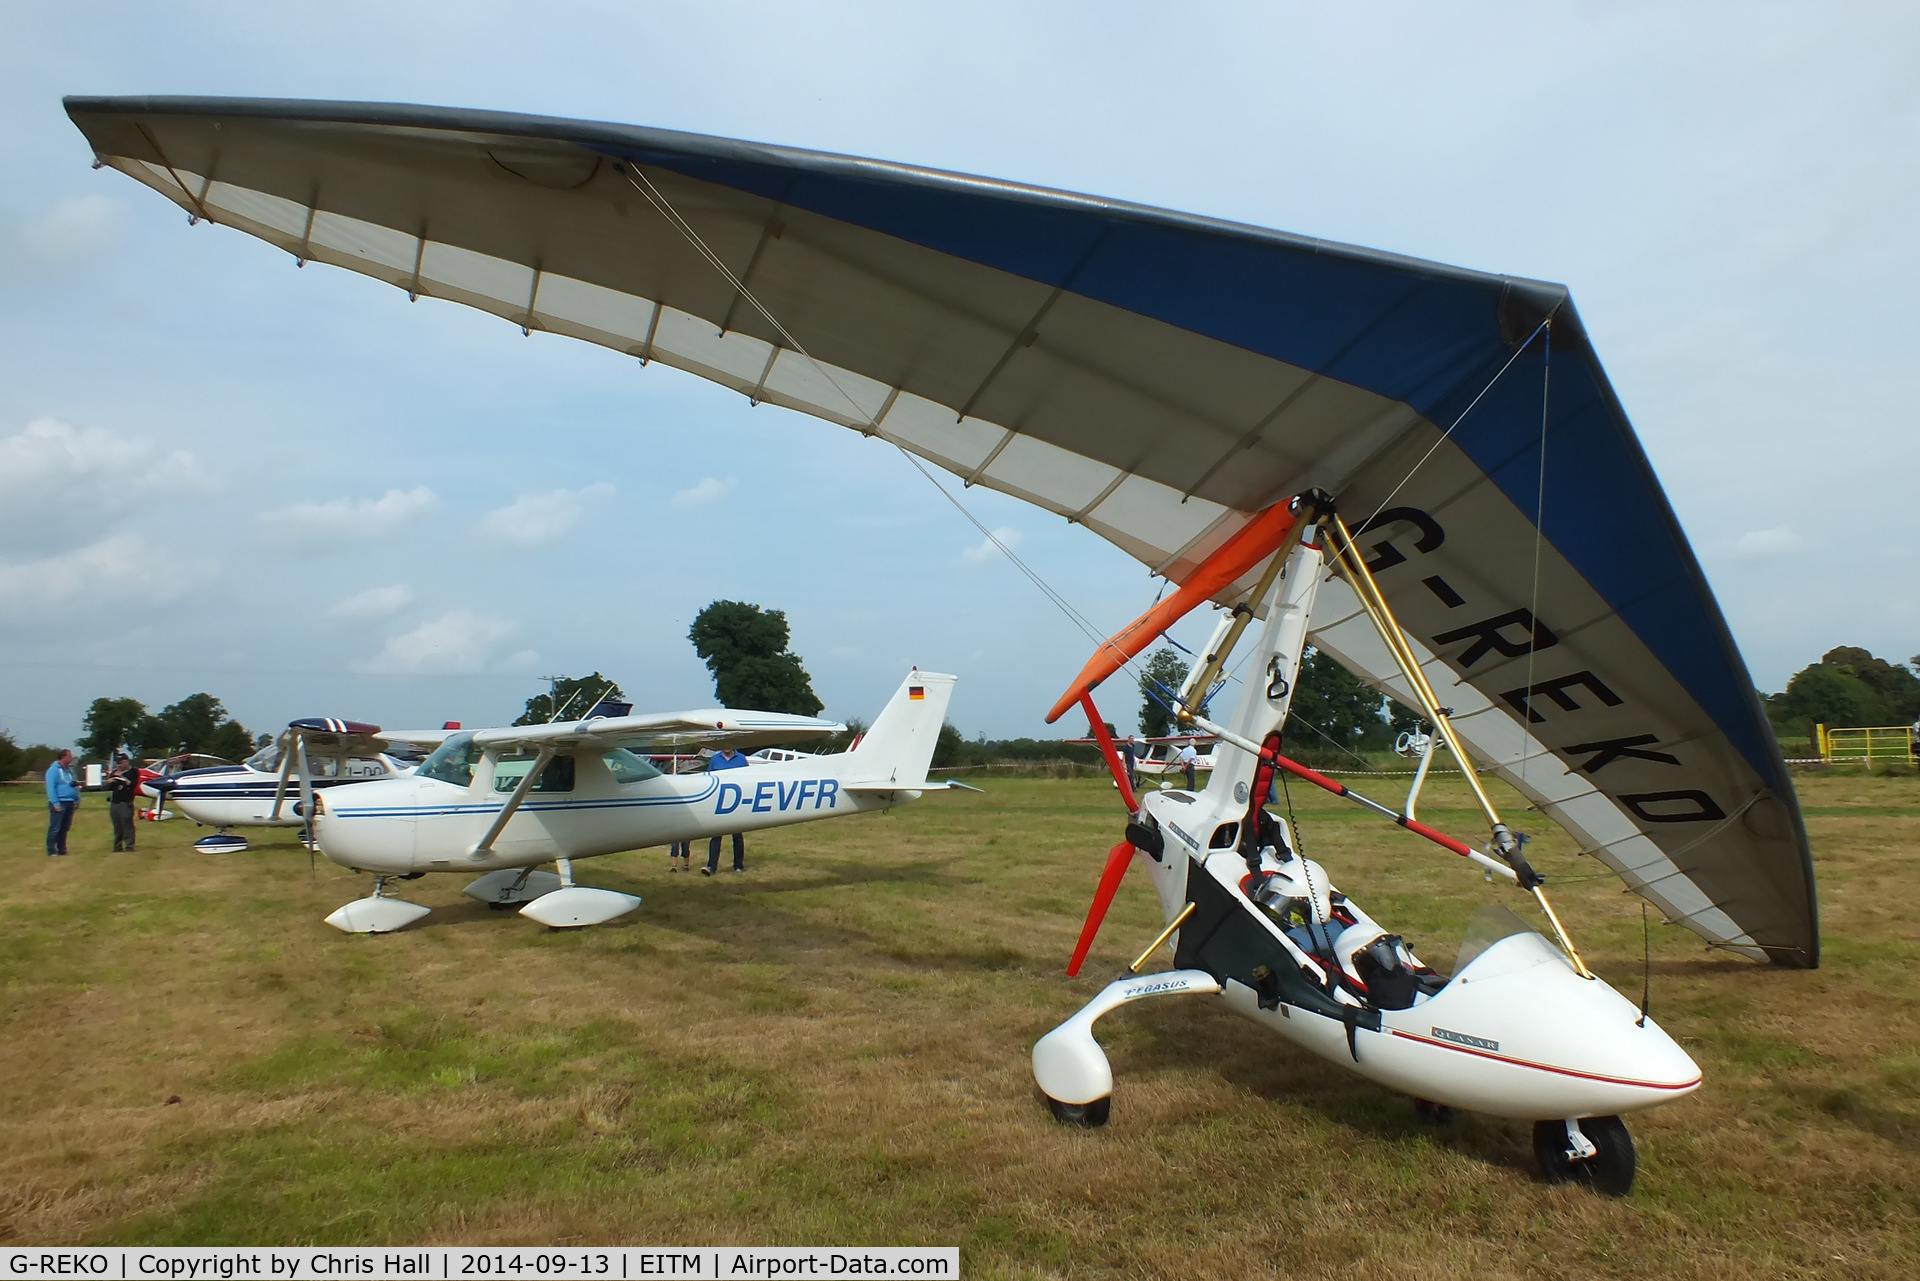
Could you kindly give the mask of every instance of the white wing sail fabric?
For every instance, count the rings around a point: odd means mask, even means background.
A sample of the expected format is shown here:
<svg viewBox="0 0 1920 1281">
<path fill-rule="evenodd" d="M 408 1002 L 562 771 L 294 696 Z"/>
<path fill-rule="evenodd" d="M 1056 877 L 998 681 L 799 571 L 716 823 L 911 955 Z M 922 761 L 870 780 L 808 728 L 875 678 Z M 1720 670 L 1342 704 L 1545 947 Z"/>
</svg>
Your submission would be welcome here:
<svg viewBox="0 0 1920 1281">
<path fill-rule="evenodd" d="M 1790 780 L 1725 623 L 1563 288 L 1135 206 L 900 165 L 625 126 L 390 104 L 74 98 L 66 106 L 100 158 L 200 217 L 409 291 L 479 307 L 522 327 L 578 337 L 893 441 L 965 479 L 1021 497 L 1089 528 L 1176 581 L 1263 507 L 1313 486 L 1337 496 L 1400 619 L 1425 643 L 1433 685 L 1454 702 L 1466 743 L 1639 893 L 1712 943 L 1794 966 L 1818 964 L 1818 927 L 1811 863 Z M 1323 624 L 1318 642 L 1367 680 L 1391 690 L 1394 668 L 1349 620 Z"/>
</svg>

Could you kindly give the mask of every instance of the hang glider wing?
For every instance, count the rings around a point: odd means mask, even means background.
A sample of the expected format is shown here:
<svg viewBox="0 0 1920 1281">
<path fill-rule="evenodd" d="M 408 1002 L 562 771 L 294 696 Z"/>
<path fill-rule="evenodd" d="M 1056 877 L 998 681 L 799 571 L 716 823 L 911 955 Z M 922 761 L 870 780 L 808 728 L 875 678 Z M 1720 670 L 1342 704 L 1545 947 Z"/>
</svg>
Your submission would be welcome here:
<svg viewBox="0 0 1920 1281">
<path fill-rule="evenodd" d="M 1736 646 L 1564 288 L 1137 206 L 907 166 L 643 128 L 414 106 L 213 99 L 68 98 L 67 109 L 100 158 L 203 218 L 409 291 L 479 307 L 522 327 L 581 338 L 884 438 L 956 474 L 1082 523 L 1176 583 L 1276 503 L 1314 486 L 1334 494 L 1472 750 L 1649 901 L 1714 944 L 1796 966 L 1818 963 L 1817 916 L 1811 862 L 1791 783 Z M 1393 690 L 1394 668 L 1356 608 L 1319 626 L 1317 643 L 1378 688 Z M 1238 601 L 1260 570 L 1239 574 L 1205 596 Z"/>
<path fill-rule="evenodd" d="M 553 749 L 557 751 L 608 750 L 618 747 L 658 750 L 702 747 L 747 749 L 819 738 L 845 731 L 844 725 L 798 715 L 719 708 L 699 710 L 481 730 L 474 733 L 474 743 L 490 751 Z"/>
</svg>

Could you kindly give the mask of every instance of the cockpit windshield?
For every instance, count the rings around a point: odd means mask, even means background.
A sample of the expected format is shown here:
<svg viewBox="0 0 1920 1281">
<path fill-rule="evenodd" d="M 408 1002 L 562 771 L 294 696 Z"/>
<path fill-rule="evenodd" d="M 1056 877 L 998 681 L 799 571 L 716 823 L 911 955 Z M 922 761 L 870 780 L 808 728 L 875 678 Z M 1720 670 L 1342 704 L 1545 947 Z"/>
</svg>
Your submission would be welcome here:
<svg viewBox="0 0 1920 1281">
<path fill-rule="evenodd" d="M 246 768 L 263 773 L 276 773 L 280 765 L 282 750 L 278 743 L 272 743 L 250 756 L 244 763 Z"/>
<path fill-rule="evenodd" d="M 625 748 L 615 748 L 603 755 L 603 760 L 618 785 L 642 782 L 660 776 L 660 771 L 644 758 Z"/>
<path fill-rule="evenodd" d="M 1506 907 L 1498 904 L 1489 904 L 1478 909 L 1469 921 L 1461 947 L 1451 971 L 1454 975 L 1460 974 L 1471 962 L 1497 943 L 1516 934 L 1537 933 L 1529 924 Z"/>
<path fill-rule="evenodd" d="M 471 786 L 474 767 L 483 752 L 475 743 L 473 732 L 458 732 L 448 736 L 421 764 L 416 771 L 417 775 L 464 787 Z"/>
</svg>

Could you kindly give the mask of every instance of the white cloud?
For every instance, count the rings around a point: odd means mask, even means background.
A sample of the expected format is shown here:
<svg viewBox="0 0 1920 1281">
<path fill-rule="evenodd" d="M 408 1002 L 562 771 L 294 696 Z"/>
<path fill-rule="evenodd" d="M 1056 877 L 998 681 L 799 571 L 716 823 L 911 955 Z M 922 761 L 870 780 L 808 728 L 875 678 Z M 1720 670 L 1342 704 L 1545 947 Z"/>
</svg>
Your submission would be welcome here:
<svg viewBox="0 0 1920 1281">
<path fill-rule="evenodd" d="M 64 199 L 44 215 L 20 228 L 17 237 L 26 261 L 35 266 L 59 266 L 93 255 L 111 241 L 123 220 L 126 207 L 118 200 L 96 194 Z"/>
<path fill-rule="evenodd" d="M 692 507 L 716 501 L 726 496 L 735 488 L 737 481 L 734 477 L 721 478 L 705 477 L 693 486 L 675 493 L 670 500 L 674 507 Z"/>
<path fill-rule="evenodd" d="M 131 603 L 152 603 L 177 597 L 205 576 L 205 566 L 125 534 L 106 538 L 89 545 L 36 560 L 0 562 L 0 607 L 21 618 L 36 614 L 72 612 L 89 607 L 110 613 Z"/>
<path fill-rule="evenodd" d="M 328 616 L 353 621 L 372 621 L 389 617 L 404 608 L 414 600 L 415 592 L 408 584 L 395 584 L 387 586 L 373 587 L 341 599 L 326 611 Z"/>
<path fill-rule="evenodd" d="M 1731 541 L 1726 550 L 1731 559 L 1748 561 L 1772 560 L 1785 557 L 1797 551 L 1804 542 L 1791 525 L 1783 524 L 1770 528 L 1746 532 Z"/>
<path fill-rule="evenodd" d="M 164 451 L 139 435 L 94 428 L 77 428 L 52 418 L 40 418 L 15 435 L 0 438 L 0 523 L 17 528 L 56 518 L 63 526 L 77 521 L 98 522 L 146 501 L 207 490 L 212 483 L 190 452 Z"/>
<path fill-rule="evenodd" d="M 1001 550 L 1002 545 L 1008 550 L 1015 549 L 1023 540 L 1024 535 L 1017 529 L 1007 526 L 1002 526 L 992 531 L 992 537 L 984 540 L 978 545 L 966 549 L 961 553 L 964 561 L 975 564 L 983 563 L 1003 554 Z M 997 538 L 999 546 L 994 542 Z"/>
<path fill-rule="evenodd" d="M 507 506 L 489 512 L 484 521 L 485 531 L 491 538 L 511 545 L 530 548 L 548 545 L 560 540 L 578 525 L 590 507 L 613 492 L 613 486 L 603 481 L 576 490 L 556 489 L 545 493 L 523 495 Z"/>
<path fill-rule="evenodd" d="M 463 609 L 449 612 L 388 639 L 379 654 L 352 664 L 355 671 L 373 674 L 473 674 L 485 669 L 495 645 L 516 630 L 512 622 Z"/>
<path fill-rule="evenodd" d="M 347 550 L 363 551 L 364 540 L 389 535 L 438 506 L 438 496 L 422 485 L 410 490 L 391 489 L 378 499 L 335 499 L 323 503 L 303 502 L 261 513 L 259 520 L 268 531 L 288 541 L 308 540 L 308 551 Z M 315 540 L 352 540 L 337 547 L 314 544 Z"/>
</svg>

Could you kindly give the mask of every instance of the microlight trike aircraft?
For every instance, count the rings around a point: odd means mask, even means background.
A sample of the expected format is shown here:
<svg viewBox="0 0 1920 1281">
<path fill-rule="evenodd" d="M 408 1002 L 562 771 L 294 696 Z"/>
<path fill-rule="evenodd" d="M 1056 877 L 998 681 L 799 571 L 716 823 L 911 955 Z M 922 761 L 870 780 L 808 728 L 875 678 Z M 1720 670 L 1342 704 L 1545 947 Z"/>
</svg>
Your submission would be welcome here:
<svg viewBox="0 0 1920 1281">
<path fill-rule="evenodd" d="M 1206 994 L 1301 1047 L 1416 1099 L 1429 1117 L 1456 1107 L 1535 1122 L 1535 1152 L 1549 1179 L 1579 1181 L 1619 1196 L 1632 1184 L 1636 1158 L 1620 1113 L 1664 1104 L 1698 1089 L 1702 1075 L 1692 1060 L 1650 1017 L 1593 974 L 1571 942 L 1515 836 L 1495 808 L 1386 601 L 1330 498 L 1315 492 L 1298 497 L 1254 594 L 1266 619 L 1229 725 L 1217 725 L 1173 696 L 1179 718 L 1219 734 L 1225 757 L 1202 792 L 1151 790 L 1136 798 L 1091 700 L 1091 689 L 1197 600 L 1179 597 L 1103 646 L 1058 707 L 1086 707 L 1129 812 L 1124 840 L 1113 849 L 1068 971 L 1078 974 L 1122 878 L 1135 860 L 1146 869 L 1163 909 L 1167 928 L 1125 972 L 1033 1048 L 1034 1075 L 1057 1118 L 1081 1125 L 1107 1122 L 1114 1076 L 1091 1030 L 1100 1016 L 1151 994 Z M 1504 906 L 1482 909 L 1449 979 L 1421 961 L 1412 947 L 1334 886 L 1325 867 L 1302 853 L 1300 834 L 1266 808 L 1279 770 L 1347 798 L 1531 894 L 1557 940 L 1551 943 Z M 1280 747 L 1310 629 L 1316 624 L 1356 646 L 1371 625 L 1436 733 L 1417 735 L 1422 757 L 1404 806 L 1393 810 L 1283 756 Z M 1454 748 L 1491 827 L 1485 851 L 1444 835 L 1416 818 L 1418 794 L 1440 740 Z M 1176 969 L 1143 975 L 1136 972 L 1171 937 Z M 1210 560 L 1236 563 L 1248 550 L 1231 542 Z M 1225 666 L 1230 642 L 1208 654 L 1210 672 Z"/>
<path fill-rule="evenodd" d="M 1345 520 L 1398 639 L 1389 645 L 1344 580 L 1326 583 L 1305 622 L 1307 641 L 1407 708 L 1446 710 L 1446 750 L 1503 780 L 1652 907 L 1717 950 L 1793 968 L 1819 964 L 1818 910 L 1810 853 L 1790 777 L 1726 623 L 1565 287 L 1190 215 L 900 164 L 631 126 L 408 105 L 185 98 L 68 98 L 66 107 L 98 161 L 152 188 L 199 222 L 234 228 L 278 246 L 297 264 L 334 264 L 405 291 L 488 310 L 519 329 L 586 340 L 887 441 L 964 512 L 922 462 L 1029 502 L 1102 536 L 1178 590 L 1168 603 L 1231 608 L 1231 630 L 1272 615 L 1271 571 L 1298 495 L 1322 491 Z M 1224 729 L 1212 794 L 1280 758 L 1258 734 L 1234 751 Z M 1564 1129 L 1554 1158 L 1591 1171 L 1601 1142 Z M 1279 647 L 1248 683 L 1280 691 L 1300 649 Z M 1603 1048 L 1624 1034 L 1604 1009 L 1568 1032 Z M 1277 874 L 1298 834 L 1259 839 L 1260 875 Z M 1514 871 L 1515 834 L 1493 824 L 1483 857 Z M 1571 947 L 1544 946 L 1542 961 L 1587 986 Z M 1463 1061 L 1505 1053 L 1429 1031 Z M 1357 1050 L 1406 1040 L 1353 1025 Z M 1331 928 L 1314 889 L 1304 896 L 1321 935 Z M 1233 971 L 1208 974 L 1235 1001 Z M 1236 832 L 1222 856 L 1246 864 Z M 1198 948 L 1184 924 L 1175 955 Z"/>
<path fill-rule="evenodd" d="M 304 827 L 314 792 L 348 784 L 407 774 L 412 765 L 393 754 L 400 749 L 437 746 L 450 730 L 383 731 L 379 726 L 355 721 L 315 717 L 295 719 L 277 739 L 242 763 L 211 766 L 155 778 L 146 786 L 196 824 L 215 827 L 215 833 L 194 842 L 202 853 L 236 853 L 248 849 L 246 838 L 228 831 L 235 826 Z"/>
<path fill-rule="evenodd" d="M 697 774 L 664 774 L 645 758 L 651 751 L 756 746 L 820 738 L 846 727 L 809 717 L 722 708 L 455 732 L 408 775 L 328 790 L 312 800 L 319 851 L 336 864 L 376 876 L 374 893 L 336 910 L 326 921 L 345 932 L 370 933 L 394 931 L 428 914 L 429 908 L 387 895 L 387 882 L 442 871 L 478 877 L 464 889 L 470 897 L 554 928 L 582 927 L 614 919 L 640 905 L 639 897 L 573 883 L 573 861 L 629 850 L 886 809 L 959 784 L 927 781 L 927 773 L 955 680 L 954 676 L 912 670 L 866 733 L 847 752 L 744 764 Z M 557 873 L 535 870 L 552 861 Z"/>
</svg>

